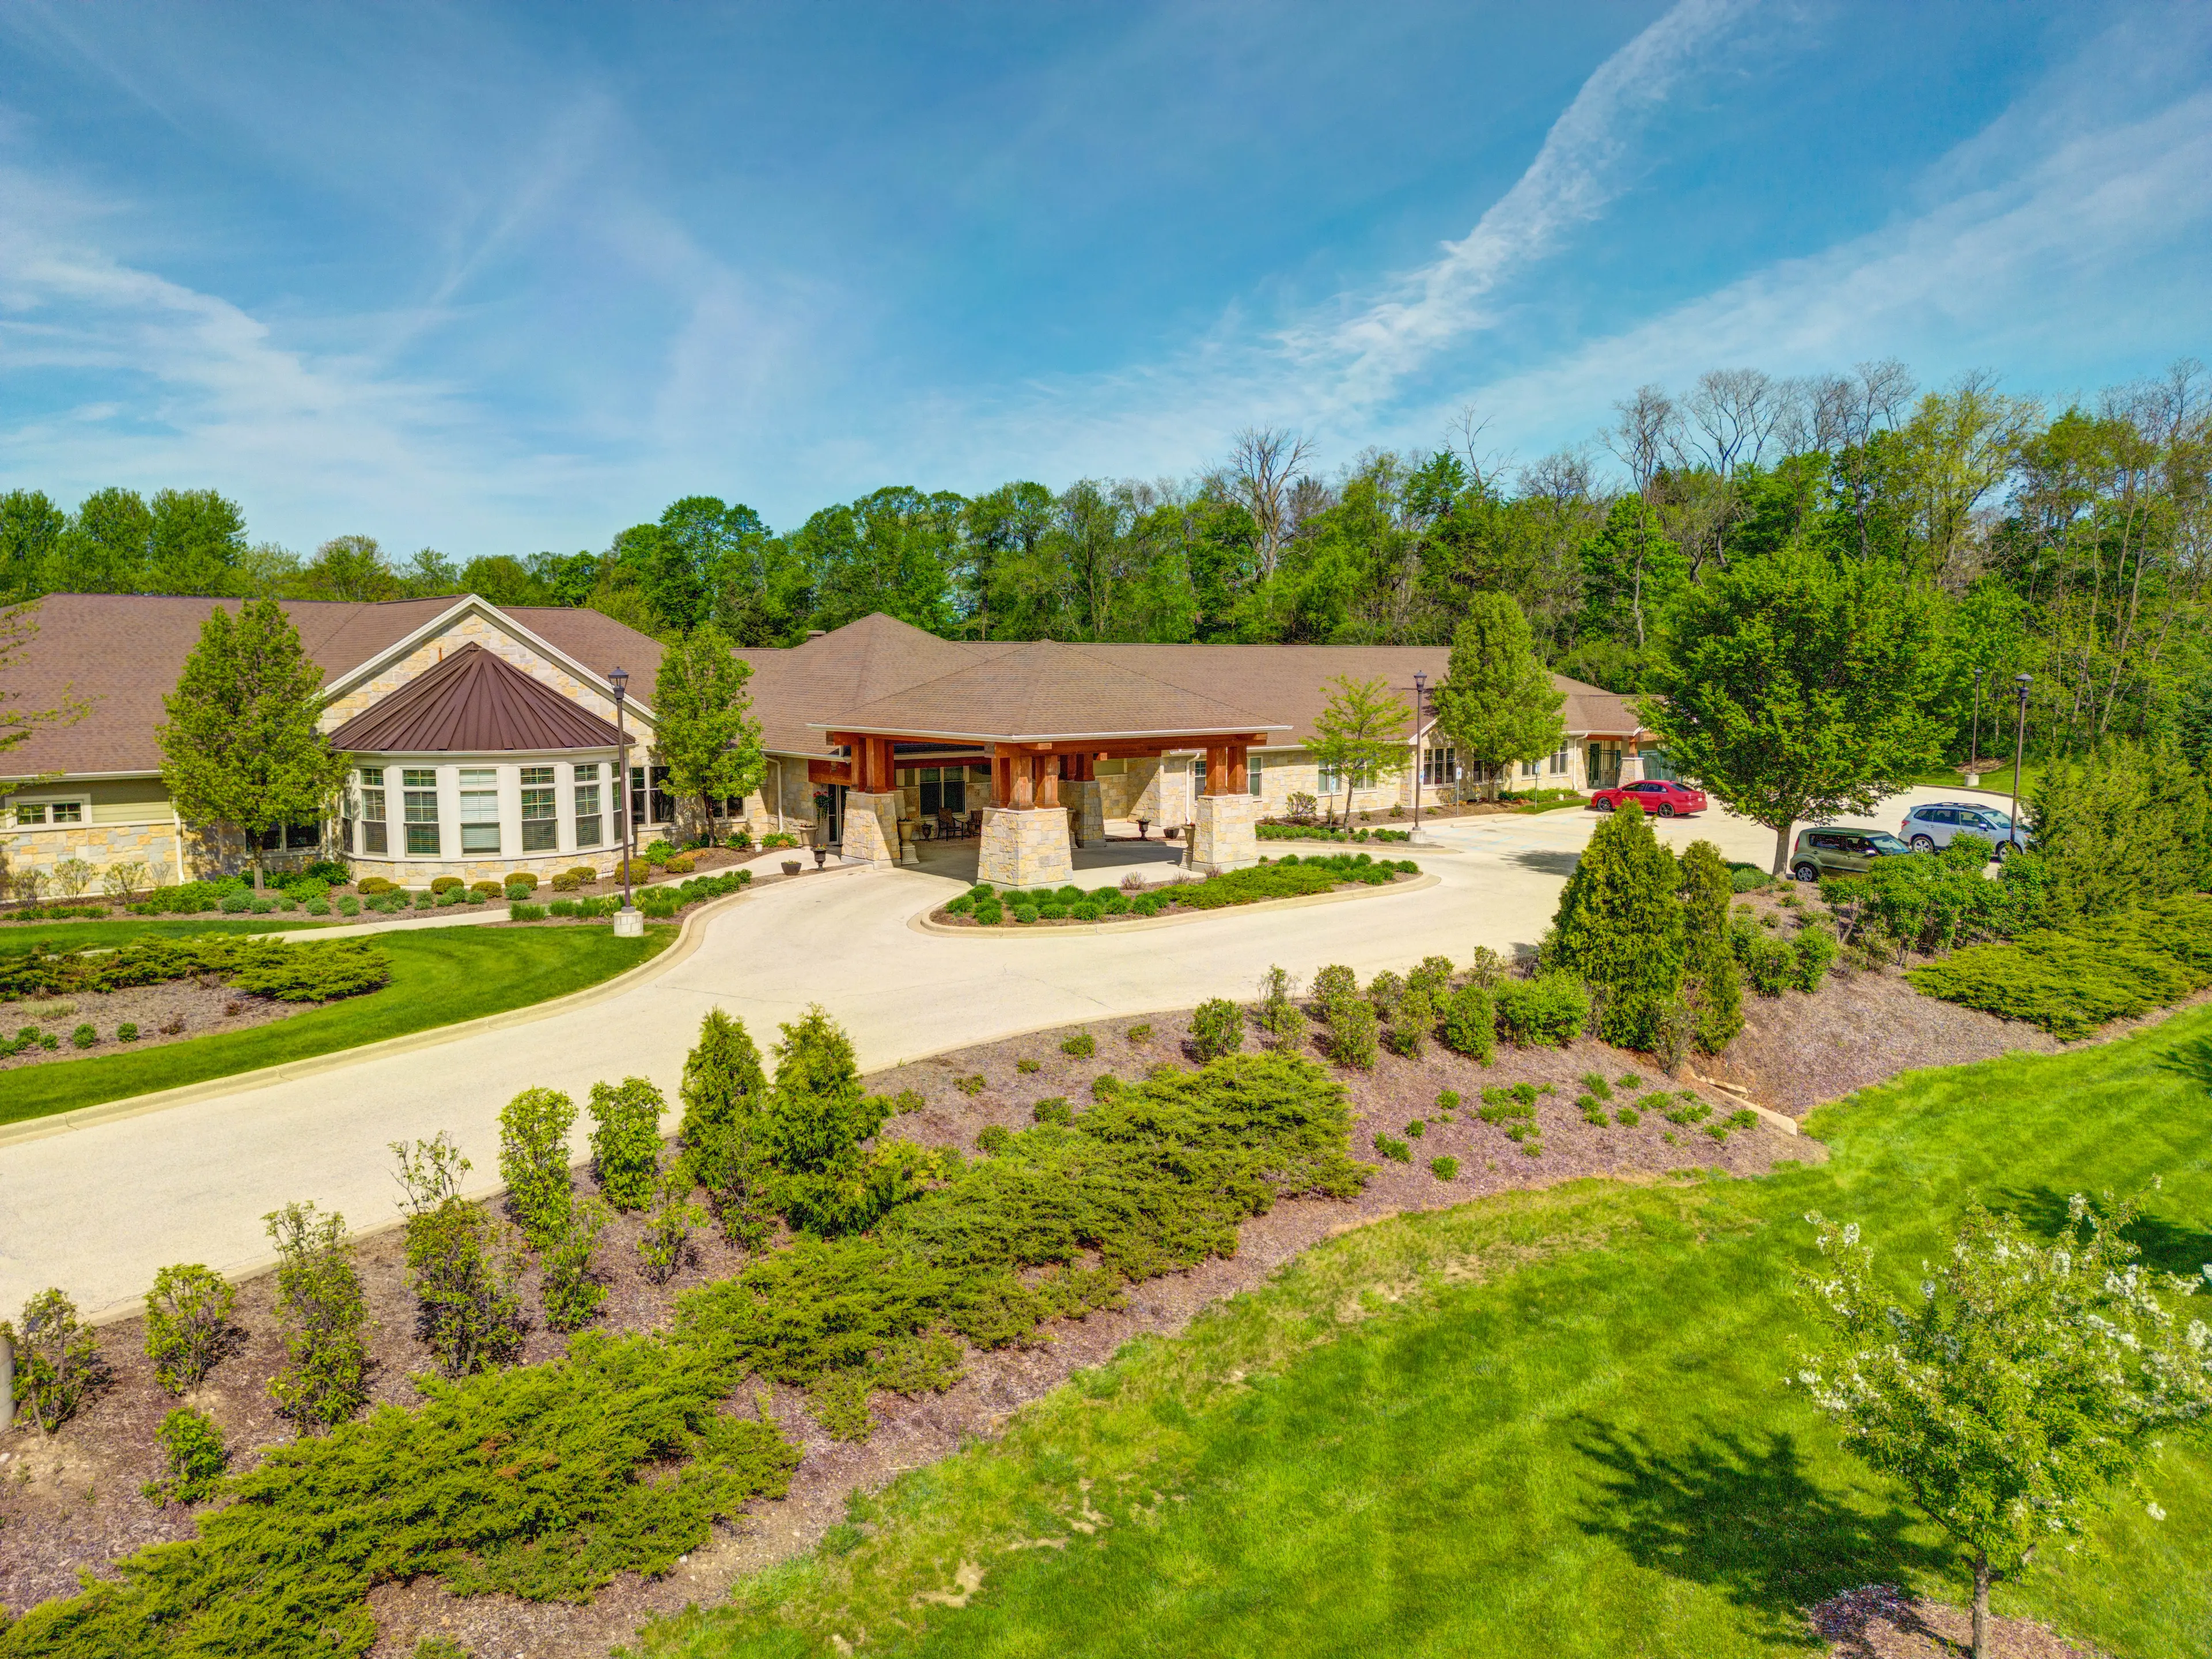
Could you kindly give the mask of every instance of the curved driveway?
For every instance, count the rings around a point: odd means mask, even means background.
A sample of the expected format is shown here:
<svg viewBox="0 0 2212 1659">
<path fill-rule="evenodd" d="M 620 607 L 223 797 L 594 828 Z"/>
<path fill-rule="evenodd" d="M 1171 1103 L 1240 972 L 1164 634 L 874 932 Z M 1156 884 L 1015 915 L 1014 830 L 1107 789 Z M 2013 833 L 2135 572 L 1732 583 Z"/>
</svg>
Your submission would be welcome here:
<svg viewBox="0 0 2212 1659">
<path fill-rule="evenodd" d="M 234 1273 L 266 1260 L 262 1215 L 294 1198 L 342 1211 L 357 1231 L 395 1217 L 389 1142 L 452 1131 L 486 1190 L 495 1182 L 500 1106 L 524 1087 L 550 1085 L 582 1101 L 593 1080 L 642 1073 L 673 1097 L 684 1057 L 705 1011 L 718 1005 L 743 1018 L 765 1052 L 779 1023 L 818 1001 L 852 1034 L 867 1070 L 951 1048 L 1090 1018 L 1185 1007 L 1210 996 L 1246 997 L 1271 963 L 1303 976 L 1333 961 L 1367 974 L 1439 952 L 1462 962 L 1478 944 L 1503 951 L 1538 938 L 1595 818 L 1586 811 L 1479 818 L 1436 832 L 1444 854 L 1408 848 L 1439 884 L 1303 908 L 1215 915 L 1195 923 L 1122 932 L 946 937 L 908 926 L 958 884 L 927 871 L 854 871 L 763 889 L 706 920 L 701 947 L 669 970 L 585 1009 L 270 1085 L 0 1147 L 0 1315 L 48 1284 L 64 1287 L 89 1315 L 134 1301 L 162 1264 L 195 1260 Z M 1659 824 L 1670 844 L 1710 837 L 1730 857 L 1767 862 L 1771 834 L 1717 811 L 1705 819 Z M 1902 816 L 1901 800 L 1872 816 L 1881 824 Z"/>
</svg>

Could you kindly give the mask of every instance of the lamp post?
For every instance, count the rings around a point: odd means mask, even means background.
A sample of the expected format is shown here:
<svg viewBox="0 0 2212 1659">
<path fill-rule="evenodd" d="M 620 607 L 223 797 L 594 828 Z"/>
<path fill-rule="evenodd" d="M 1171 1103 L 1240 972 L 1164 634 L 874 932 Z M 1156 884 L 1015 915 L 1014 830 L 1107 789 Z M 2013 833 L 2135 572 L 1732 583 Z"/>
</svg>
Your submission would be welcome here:
<svg viewBox="0 0 2212 1659">
<path fill-rule="evenodd" d="M 1974 671 L 1973 708 L 1970 750 L 1967 769 L 1978 775 L 1979 769 L 1978 728 L 1979 701 L 1985 667 L 1977 665 Z"/>
<path fill-rule="evenodd" d="M 1416 758 L 1413 828 L 1418 830 L 1420 822 L 1425 752 L 1425 738 L 1424 731 L 1425 672 L 1417 670 L 1413 675 L 1416 688 L 1415 737 Z"/>
<path fill-rule="evenodd" d="M 2019 805 L 2024 740 L 2025 720 L 2032 678 L 2028 673 L 2021 672 L 2014 679 L 2017 706 L 2014 772 L 2012 794 L 2010 823 L 2007 843 L 2000 851 L 2008 853 L 2019 832 Z"/>
<path fill-rule="evenodd" d="M 630 801 L 626 728 L 624 714 L 628 672 L 617 665 L 609 675 L 617 714 L 617 774 L 615 782 L 615 802 L 622 828 L 621 843 L 623 890 L 623 915 L 617 919 L 617 933 L 626 932 L 633 923 L 632 872 L 634 832 Z"/>
</svg>

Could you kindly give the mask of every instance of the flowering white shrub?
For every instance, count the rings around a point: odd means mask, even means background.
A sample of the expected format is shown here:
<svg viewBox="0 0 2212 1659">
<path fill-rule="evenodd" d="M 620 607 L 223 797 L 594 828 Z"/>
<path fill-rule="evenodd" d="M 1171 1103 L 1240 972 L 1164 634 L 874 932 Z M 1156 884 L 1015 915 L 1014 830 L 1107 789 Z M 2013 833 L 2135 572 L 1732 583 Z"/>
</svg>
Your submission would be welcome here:
<svg viewBox="0 0 2212 1659">
<path fill-rule="evenodd" d="M 1877 1283 L 1872 1251 L 1854 1224 L 1837 1228 L 1817 1213 L 1808 1216 L 1826 1263 L 1800 1282 L 1828 1339 L 1790 1381 L 1840 1425 L 1846 1444 L 1874 1468 L 1901 1480 L 1920 1507 L 1974 1559 L 1974 1656 L 1986 1659 L 1988 1588 L 1993 1578 L 2018 1571 L 2043 1542 L 2075 1540 L 2117 1486 L 2136 1486 L 2161 1432 L 2212 1424 L 2212 1334 L 2202 1320 L 2182 1321 L 2169 1303 L 2198 1289 L 2197 1281 L 2146 1271 L 2122 1233 L 2135 1212 L 2132 1201 L 2099 1211 L 2076 1194 L 2068 1229 L 2047 1246 L 2027 1237 L 2015 1218 L 1972 1207 L 1943 1265 L 1923 1265 L 1917 1299 L 1899 1305 Z"/>
</svg>

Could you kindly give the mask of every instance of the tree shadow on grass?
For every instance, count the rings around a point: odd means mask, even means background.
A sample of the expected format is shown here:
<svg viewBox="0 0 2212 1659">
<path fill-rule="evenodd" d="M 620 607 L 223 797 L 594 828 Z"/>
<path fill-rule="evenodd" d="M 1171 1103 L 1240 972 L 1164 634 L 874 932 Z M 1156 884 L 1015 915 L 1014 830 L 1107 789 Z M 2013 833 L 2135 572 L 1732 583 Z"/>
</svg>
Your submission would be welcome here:
<svg viewBox="0 0 2212 1659">
<path fill-rule="evenodd" d="M 2191 1279 L 2200 1278 L 2205 1263 L 2212 1263 L 2212 1230 L 2180 1223 L 2148 1210 L 2138 1213 L 2122 1235 L 2139 1249 L 2141 1261 L 2149 1268 Z M 2012 1212 L 2029 1232 L 2046 1241 L 2054 1240 L 2069 1229 L 2069 1195 L 2048 1187 L 2005 1190 L 1996 1206 Z"/>
<path fill-rule="evenodd" d="M 2199 1038 L 2177 1045 L 2155 1062 L 2158 1067 L 2191 1079 L 2212 1092 L 2212 1038 Z"/>
<path fill-rule="evenodd" d="M 1778 1646 L 1818 1650 L 1826 1644 L 1806 1623 L 1805 1610 L 1837 1593 L 1873 1582 L 1900 1582 L 1919 1574 L 1945 1574 L 1953 1565 L 1948 1552 L 1908 1535 L 1919 1523 L 1902 1509 L 1871 1514 L 1808 1477 L 1790 1434 L 1708 1431 L 1686 1451 L 1663 1450 L 1644 1437 L 1585 1419 L 1580 1427 L 1577 1449 L 1600 1467 L 1604 1498 L 1580 1523 L 1586 1534 L 1617 1542 L 1639 1565 L 1714 1589 L 1760 1620 L 1759 1637 Z"/>
</svg>

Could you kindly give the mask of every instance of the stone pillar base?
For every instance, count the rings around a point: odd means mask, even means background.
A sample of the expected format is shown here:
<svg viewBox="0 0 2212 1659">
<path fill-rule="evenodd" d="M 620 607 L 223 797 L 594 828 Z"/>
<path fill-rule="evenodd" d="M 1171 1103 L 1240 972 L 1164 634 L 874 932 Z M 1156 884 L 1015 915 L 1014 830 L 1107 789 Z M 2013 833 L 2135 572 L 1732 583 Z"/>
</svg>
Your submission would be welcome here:
<svg viewBox="0 0 2212 1659">
<path fill-rule="evenodd" d="M 1259 844 L 1254 828 L 1260 804 L 1247 794 L 1200 795 L 1196 801 L 1196 822 L 1191 833 L 1188 864 L 1195 872 L 1209 874 L 1251 866 L 1260 861 Z"/>
<path fill-rule="evenodd" d="M 626 908 L 615 913 L 613 919 L 613 934 L 618 938 L 641 938 L 644 931 L 644 916 L 642 912 L 635 908 Z"/>
<path fill-rule="evenodd" d="M 1065 884 L 1072 878 L 1073 868 L 1066 808 L 1054 806 L 1024 810 L 994 808 L 985 810 L 978 864 L 978 880 L 1005 890 Z"/>
<path fill-rule="evenodd" d="M 1644 777 L 1643 759 L 1639 754 L 1625 752 L 1621 759 L 1618 782 L 1622 785 L 1642 781 Z"/>
<path fill-rule="evenodd" d="M 868 794 L 848 790 L 846 796 L 842 850 L 844 860 L 887 866 L 899 861 L 898 814 L 902 797 L 897 791 Z"/>
<path fill-rule="evenodd" d="M 1075 844 L 1087 848 L 1103 846 L 1105 836 L 1101 786 L 1095 781 L 1062 782 L 1060 791 L 1065 805 L 1075 809 Z"/>
</svg>

